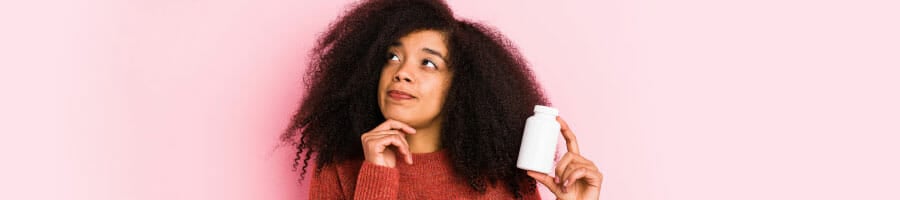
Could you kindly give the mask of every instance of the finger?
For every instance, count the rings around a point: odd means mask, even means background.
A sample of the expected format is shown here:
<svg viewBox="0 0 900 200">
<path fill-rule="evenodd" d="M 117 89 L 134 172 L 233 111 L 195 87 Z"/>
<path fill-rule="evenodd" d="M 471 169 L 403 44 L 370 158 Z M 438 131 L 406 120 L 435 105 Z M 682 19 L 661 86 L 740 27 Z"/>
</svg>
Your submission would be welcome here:
<svg viewBox="0 0 900 200">
<path fill-rule="evenodd" d="M 601 184 L 602 180 L 602 175 L 599 171 L 593 170 L 586 168 L 580 168 L 575 170 L 565 178 L 566 182 L 564 185 L 564 189 L 570 187 L 576 181 L 580 180 L 590 186 L 599 188 Z"/>
<path fill-rule="evenodd" d="M 405 137 L 406 136 L 400 135 L 396 135 L 397 139 L 403 142 L 402 152 L 404 152 L 405 156 L 405 161 L 408 163 L 406 164 L 412 165 L 413 163 L 412 154 L 410 150 L 408 142 Z"/>
<path fill-rule="evenodd" d="M 378 131 L 370 132 L 366 133 L 361 136 L 361 140 L 364 144 L 368 143 L 367 141 L 380 138 L 387 135 L 402 135 L 404 134 L 400 131 L 396 130 L 386 130 L 382 131 Z"/>
<path fill-rule="evenodd" d="M 364 134 L 363 137 L 368 136 L 375 136 L 392 135 L 404 135 L 406 134 L 402 131 L 398 130 L 383 130 L 381 131 L 375 131 Z"/>
<path fill-rule="evenodd" d="M 576 163 L 580 164 L 580 165 L 588 168 L 591 170 L 599 170 L 593 162 L 587 159 L 581 155 L 579 154 L 574 154 L 573 152 L 572 157 L 572 159 L 570 163 Z"/>
<path fill-rule="evenodd" d="M 402 142 L 403 146 L 397 148 L 400 148 L 400 152 L 403 152 L 404 159 L 407 163 L 411 165 L 413 161 L 412 158 L 412 154 L 410 150 L 409 151 L 409 146 L 408 142 L 403 135 L 395 135 L 396 139 Z"/>
<path fill-rule="evenodd" d="M 589 170 L 589 172 L 585 177 L 586 182 L 590 185 L 597 187 L 601 187 L 603 179 L 603 174 L 598 170 Z"/>
<path fill-rule="evenodd" d="M 402 122 L 390 119 L 388 119 L 388 120 L 378 126 L 374 129 L 372 131 L 394 130 L 401 130 L 406 133 L 412 134 L 416 133 L 416 130 L 410 126 Z"/>
<path fill-rule="evenodd" d="M 577 155 L 571 152 L 566 152 L 563 157 L 557 162 L 555 172 L 556 177 L 562 177 L 562 176 L 564 172 Z"/>
<path fill-rule="evenodd" d="M 527 175 L 533 178 L 538 182 L 544 185 L 545 186 L 554 193 L 558 194 L 562 192 L 556 183 L 555 184 L 553 178 L 548 175 L 542 173 L 529 170 L 526 170 Z"/>
<path fill-rule="evenodd" d="M 370 136 L 370 145 L 375 145 L 375 150 L 380 153 L 384 151 L 388 146 L 393 146 L 397 149 L 397 153 L 404 158 L 405 161 L 410 164 L 412 163 L 412 156 L 409 150 L 407 142 L 403 136 L 399 134 L 385 134 L 381 135 Z"/>
<path fill-rule="evenodd" d="M 404 161 L 411 165 L 413 161 L 412 159 L 412 155 L 409 149 L 409 145 L 404 136 L 399 134 L 394 134 L 390 135 L 386 135 L 385 137 L 390 137 L 391 143 L 393 145 L 398 149 L 397 153 L 401 154 L 401 155 L 404 159 Z"/>
<path fill-rule="evenodd" d="M 557 163 L 555 172 L 557 177 L 563 176 L 563 173 L 568 166 L 576 164 L 582 165 L 591 169 L 599 169 L 591 161 L 578 154 L 570 152 L 567 152 Z"/>
<path fill-rule="evenodd" d="M 365 142 L 369 145 L 375 147 L 376 152 L 380 153 L 383 152 L 386 147 L 394 146 L 395 147 L 402 147 L 407 146 L 406 141 L 399 139 L 402 138 L 399 134 L 378 134 L 376 135 L 369 135 Z M 402 151 L 404 148 L 398 148 L 398 151 Z"/>
<path fill-rule="evenodd" d="M 363 134 L 362 139 L 363 143 L 372 143 L 372 145 L 377 145 L 374 150 L 377 152 L 383 152 L 386 147 L 395 143 L 387 143 L 384 141 L 379 141 L 391 137 L 396 137 L 392 139 L 399 140 L 403 145 L 395 145 L 401 155 L 408 164 L 412 164 L 412 155 L 408 147 L 408 143 L 406 140 L 403 132 L 398 130 L 385 130 L 383 131 L 379 131 Z"/>
<path fill-rule="evenodd" d="M 579 150 L 576 138 L 575 137 L 574 133 L 569 127 L 567 123 L 562 118 L 558 116 L 556 120 L 560 123 L 561 129 L 561 133 L 567 144 L 567 150 L 570 152 L 579 153 Z"/>
<path fill-rule="evenodd" d="M 569 170 L 567 170 L 567 171 L 563 177 L 560 178 L 565 181 L 563 181 L 563 188 L 568 189 L 574 182 L 583 177 L 584 177 L 587 172 L 587 168 L 581 167 L 576 167 Z"/>
<path fill-rule="evenodd" d="M 363 138 L 363 142 L 364 146 L 370 147 L 366 149 L 369 149 L 374 150 L 375 153 L 382 153 L 386 148 L 386 147 L 390 146 L 390 141 L 386 139 L 384 134 L 378 135 L 373 134 L 371 135 L 367 135 Z"/>
</svg>

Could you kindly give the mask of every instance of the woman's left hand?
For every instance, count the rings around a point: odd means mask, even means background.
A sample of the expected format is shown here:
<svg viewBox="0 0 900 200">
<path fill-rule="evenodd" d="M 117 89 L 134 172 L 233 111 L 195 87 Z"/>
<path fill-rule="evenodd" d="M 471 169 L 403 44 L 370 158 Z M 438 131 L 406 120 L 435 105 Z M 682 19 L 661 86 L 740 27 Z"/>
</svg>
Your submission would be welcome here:
<svg viewBox="0 0 900 200">
<path fill-rule="evenodd" d="M 561 126 L 561 132 L 567 144 L 568 151 L 557 163 L 555 173 L 556 177 L 552 177 L 546 174 L 528 170 L 527 174 L 545 186 L 553 192 L 557 198 L 566 200 L 575 199 L 579 200 L 588 199 L 599 199 L 599 194 L 603 176 L 594 163 L 580 155 L 577 142 L 574 134 L 569 128 L 566 122 L 561 117 L 556 117 Z"/>
</svg>

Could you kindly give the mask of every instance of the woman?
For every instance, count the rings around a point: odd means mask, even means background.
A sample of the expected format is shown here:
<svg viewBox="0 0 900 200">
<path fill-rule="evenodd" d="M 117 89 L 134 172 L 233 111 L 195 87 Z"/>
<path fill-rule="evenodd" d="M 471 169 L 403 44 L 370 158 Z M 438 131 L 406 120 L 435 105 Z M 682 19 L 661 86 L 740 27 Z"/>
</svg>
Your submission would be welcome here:
<svg viewBox="0 0 900 200">
<path fill-rule="evenodd" d="M 558 117 L 569 151 L 557 163 L 556 177 L 519 169 L 515 166 L 525 120 L 533 113 L 532 106 L 548 104 L 525 61 L 513 46 L 497 32 L 478 24 L 454 18 L 453 13 L 444 2 L 421 0 L 372 0 L 357 4 L 340 18 L 321 36 L 311 55 L 312 59 L 306 81 L 307 93 L 282 139 L 295 145 L 297 149 L 295 168 L 303 161 L 301 177 L 306 173 L 310 160 L 314 160 L 315 171 L 310 188 L 310 199 L 538 199 L 535 180 L 546 186 L 560 199 L 598 199 L 602 175 L 592 162 L 579 155 L 574 135 L 562 119 Z"/>
</svg>

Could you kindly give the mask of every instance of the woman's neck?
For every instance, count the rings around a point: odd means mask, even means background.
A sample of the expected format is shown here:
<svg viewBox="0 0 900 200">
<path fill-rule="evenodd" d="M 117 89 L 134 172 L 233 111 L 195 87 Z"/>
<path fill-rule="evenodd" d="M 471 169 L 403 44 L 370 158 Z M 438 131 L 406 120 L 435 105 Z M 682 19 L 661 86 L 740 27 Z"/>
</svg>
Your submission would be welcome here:
<svg viewBox="0 0 900 200">
<path fill-rule="evenodd" d="M 411 153 L 429 153 L 437 151 L 441 149 L 441 145 L 440 136 L 441 127 L 439 123 L 423 128 L 416 128 L 416 134 L 409 134 L 405 135 L 406 140 L 409 145 L 409 149 Z"/>
</svg>

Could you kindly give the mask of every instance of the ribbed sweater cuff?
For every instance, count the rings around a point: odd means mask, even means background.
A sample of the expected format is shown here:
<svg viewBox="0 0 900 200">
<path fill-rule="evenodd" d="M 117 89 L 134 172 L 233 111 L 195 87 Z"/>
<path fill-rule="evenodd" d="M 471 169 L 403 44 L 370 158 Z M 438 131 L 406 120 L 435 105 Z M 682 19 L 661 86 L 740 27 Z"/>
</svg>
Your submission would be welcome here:
<svg viewBox="0 0 900 200">
<path fill-rule="evenodd" d="M 367 161 L 364 161 L 361 167 L 356 184 L 356 190 L 354 196 L 355 199 L 398 199 L 399 177 L 398 170 L 395 168 L 380 166 Z"/>
</svg>

